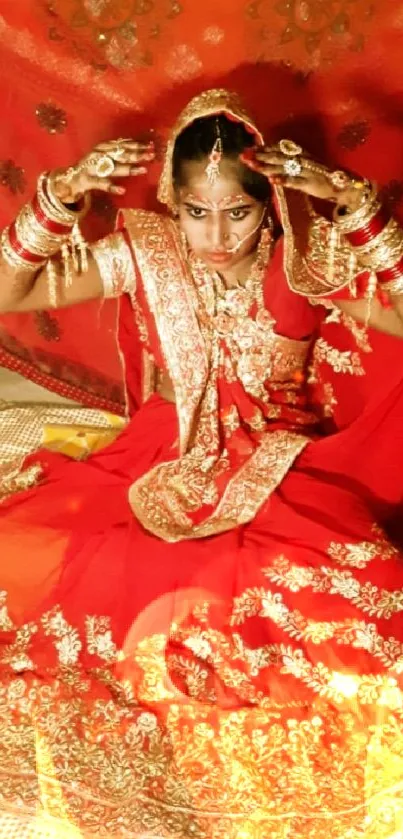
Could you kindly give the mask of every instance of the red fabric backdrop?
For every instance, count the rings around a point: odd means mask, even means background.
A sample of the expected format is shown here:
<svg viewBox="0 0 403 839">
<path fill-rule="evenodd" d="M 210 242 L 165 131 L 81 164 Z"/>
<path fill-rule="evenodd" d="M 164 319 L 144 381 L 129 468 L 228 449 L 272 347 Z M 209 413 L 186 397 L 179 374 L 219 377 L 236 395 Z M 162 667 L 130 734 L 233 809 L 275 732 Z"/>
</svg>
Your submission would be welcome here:
<svg viewBox="0 0 403 839">
<path fill-rule="evenodd" d="M 167 132 L 179 109 L 191 96 L 207 86 L 222 85 L 238 89 L 268 135 L 290 134 L 323 160 L 343 165 L 378 180 L 387 198 L 399 212 L 403 191 L 403 98 L 403 3 L 396 0 L 202 0 L 41 0 L 0 0 L 0 50 L 2 126 L 0 136 L 0 224 L 7 223 L 33 191 L 37 174 L 44 169 L 70 163 L 98 141 L 124 135 L 145 138 L 153 128 L 161 157 Z M 109 303 L 100 311 L 89 304 L 74 311 L 76 339 L 71 357 L 77 371 L 55 364 L 62 331 L 71 328 L 71 313 L 2 318 L 0 362 L 33 376 L 32 355 L 24 357 L 23 344 L 35 345 L 39 379 L 60 389 L 55 379 L 74 385 L 80 382 L 94 401 L 107 388 L 106 406 L 115 407 L 121 399 L 114 342 L 115 310 Z M 104 235 L 112 228 L 116 210 L 113 201 L 95 196 L 88 231 L 90 236 Z M 122 204 L 153 206 L 159 167 L 156 163 L 145 181 L 135 180 Z M 91 357 L 79 338 L 94 318 L 101 324 L 99 352 L 93 343 Z M 97 362 L 98 356 L 111 359 L 107 370 Z"/>
</svg>

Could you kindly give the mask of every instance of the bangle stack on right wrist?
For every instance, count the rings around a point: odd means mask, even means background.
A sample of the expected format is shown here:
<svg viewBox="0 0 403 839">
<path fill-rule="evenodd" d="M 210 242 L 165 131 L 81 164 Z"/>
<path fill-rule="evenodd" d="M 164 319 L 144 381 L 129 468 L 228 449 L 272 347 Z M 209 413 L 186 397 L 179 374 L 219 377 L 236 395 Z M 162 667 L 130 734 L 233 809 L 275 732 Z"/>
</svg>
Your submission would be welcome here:
<svg viewBox="0 0 403 839">
<path fill-rule="evenodd" d="M 66 281 L 68 283 L 71 276 L 71 256 L 76 268 L 78 265 L 77 250 L 80 256 L 81 269 L 86 271 L 86 245 L 79 230 L 78 223 L 88 208 L 88 199 L 84 201 L 82 207 L 76 210 L 64 205 L 53 192 L 51 175 L 44 173 L 38 179 L 37 190 L 33 200 L 22 208 L 16 219 L 1 234 L 1 248 L 2 256 L 9 265 L 19 270 L 36 271 L 48 264 L 49 272 L 49 295 L 51 306 L 57 305 L 55 286 L 57 280 L 51 258 L 60 252 L 62 256 Z"/>
</svg>

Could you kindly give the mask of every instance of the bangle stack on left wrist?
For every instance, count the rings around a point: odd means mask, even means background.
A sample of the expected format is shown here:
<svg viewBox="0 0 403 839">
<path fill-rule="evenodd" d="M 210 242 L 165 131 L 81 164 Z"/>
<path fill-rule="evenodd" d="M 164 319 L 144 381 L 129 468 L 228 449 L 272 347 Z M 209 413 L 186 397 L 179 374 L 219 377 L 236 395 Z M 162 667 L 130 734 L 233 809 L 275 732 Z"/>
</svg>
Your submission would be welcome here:
<svg viewBox="0 0 403 839">
<path fill-rule="evenodd" d="M 354 212 L 342 214 L 338 208 L 335 213 L 335 222 L 337 227 L 352 247 L 361 265 L 376 274 L 376 279 L 382 290 L 392 293 L 403 293 L 403 232 L 399 224 L 384 207 L 374 189 L 365 195 L 362 205 Z"/>
</svg>

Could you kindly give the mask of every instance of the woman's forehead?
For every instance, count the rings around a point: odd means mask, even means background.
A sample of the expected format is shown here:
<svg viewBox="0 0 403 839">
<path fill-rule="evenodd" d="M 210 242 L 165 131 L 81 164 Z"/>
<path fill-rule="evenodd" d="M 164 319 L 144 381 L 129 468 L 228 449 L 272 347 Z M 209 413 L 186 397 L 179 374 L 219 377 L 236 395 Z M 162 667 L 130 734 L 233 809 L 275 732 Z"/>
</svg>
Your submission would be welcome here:
<svg viewBox="0 0 403 839">
<path fill-rule="evenodd" d="M 250 200 L 250 197 L 245 192 L 239 178 L 239 166 L 234 162 L 229 162 L 223 161 L 220 167 L 220 172 L 219 176 L 213 185 L 209 181 L 206 172 L 206 161 L 192 161 L 184 163 L 183 176 L 183 184 L 179 191 L 179 196 L 181 200 L 189 199 L 190 195 L 194 198 L 207 202 L 212 202 L 218 204 L 233 198 L 240 200 Z"/>
</svg>

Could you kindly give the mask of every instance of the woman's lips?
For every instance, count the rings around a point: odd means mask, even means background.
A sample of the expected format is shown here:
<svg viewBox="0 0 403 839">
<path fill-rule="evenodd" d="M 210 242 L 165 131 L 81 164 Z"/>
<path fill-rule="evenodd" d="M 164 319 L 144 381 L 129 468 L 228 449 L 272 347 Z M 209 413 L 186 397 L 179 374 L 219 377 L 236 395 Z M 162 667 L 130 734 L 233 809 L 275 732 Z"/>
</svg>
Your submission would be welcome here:
<svg viewBox="0 0 403 839">
<path fill-rule="evenodd" d="M 221 252 L 210 252 L 206 253 L 206 259 L 210 262 L 217 263 L 221 264 L 229 261 L 231 257 L 231 253 L 219 251 Z"/>
</svg>

